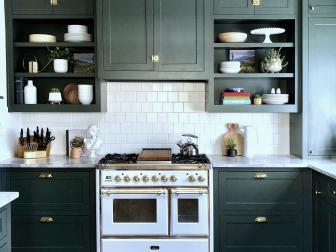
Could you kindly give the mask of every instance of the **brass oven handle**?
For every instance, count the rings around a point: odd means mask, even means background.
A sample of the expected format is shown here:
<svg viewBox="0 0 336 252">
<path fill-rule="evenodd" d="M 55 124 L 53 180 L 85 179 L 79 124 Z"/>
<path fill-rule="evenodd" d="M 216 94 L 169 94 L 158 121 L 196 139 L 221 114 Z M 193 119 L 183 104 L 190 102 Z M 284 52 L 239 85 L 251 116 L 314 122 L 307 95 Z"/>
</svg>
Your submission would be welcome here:
<svg viewBox="0 0 336 252">
<path fill-rule="evenodd" d="M 40 173 L 39 178 L 42 179 L 48 179 L 52 178 L 52 174 L 50 173 Z"/>
<path fill-rule="evenodd" d="M 255 179 L 265 179 L 269 176 L 265 173 L 259 172 L 255 174 Z"/>
<path fill-rule="evenodd" d="M 54 221 L 55 220 L 51 217 L 41 217 L 40 220 L 41 223 L 53 223 Z"/>
<path fill-rule="evenodd" d="M 266 217 L 256 217 L 255 219 L 255 223 L 262 224 L 263 223 L 267 223 L 268 221 Z"/>
<path fill-rule="evenodd" d="M 171 194 L 177 194 L 175 195 L 182 194 L 208 194 L 208 190 L 206 189 L 194 189 L 184 188 L 186 189 L 182 188 L 178 188 L 176 189 L 171 189 Z"/>
<path fill-rule="evenodd" d="M 163 189 L 138 189 L 140 190 L 132 189 L 113 189 L 109 190 L 102 190 L 101 195 L 105 195 L 109 196 L 113 194 L 156 194 L 158 195 L 167 194 L 167 190 Z"/>
</svg>

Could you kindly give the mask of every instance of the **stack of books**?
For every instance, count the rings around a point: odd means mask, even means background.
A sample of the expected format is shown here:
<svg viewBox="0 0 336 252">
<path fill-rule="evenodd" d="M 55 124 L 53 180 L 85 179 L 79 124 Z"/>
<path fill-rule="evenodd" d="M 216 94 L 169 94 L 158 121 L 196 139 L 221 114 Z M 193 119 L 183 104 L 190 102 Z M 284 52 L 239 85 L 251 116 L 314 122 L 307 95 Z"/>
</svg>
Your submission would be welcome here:
<svg viewBox="0 0 336 252">
<path fill-rule="evenodd" d="M 249 92 L 224 92 L 223 95 L 223 105 L 250 105 L 251 103 L 251 93 Z"/>
</svg>

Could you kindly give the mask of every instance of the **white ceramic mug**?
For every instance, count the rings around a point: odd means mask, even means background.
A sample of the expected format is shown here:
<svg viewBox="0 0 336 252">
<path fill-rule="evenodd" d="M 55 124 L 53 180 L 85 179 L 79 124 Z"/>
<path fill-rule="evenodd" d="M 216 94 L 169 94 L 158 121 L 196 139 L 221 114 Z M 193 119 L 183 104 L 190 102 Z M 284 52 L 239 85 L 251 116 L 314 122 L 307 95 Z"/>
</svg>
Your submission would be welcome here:
<svg viewBox="0 0 336 252">
<path fill-rule="evenodd" d="M 93 99 L 93 85 L 87 84 L 81 84 L 79 85 L 78 86 L 78 90 L 79 100 L 81 104 L 86 105 L 90 105 L 92 103 Z"/>
</svg>

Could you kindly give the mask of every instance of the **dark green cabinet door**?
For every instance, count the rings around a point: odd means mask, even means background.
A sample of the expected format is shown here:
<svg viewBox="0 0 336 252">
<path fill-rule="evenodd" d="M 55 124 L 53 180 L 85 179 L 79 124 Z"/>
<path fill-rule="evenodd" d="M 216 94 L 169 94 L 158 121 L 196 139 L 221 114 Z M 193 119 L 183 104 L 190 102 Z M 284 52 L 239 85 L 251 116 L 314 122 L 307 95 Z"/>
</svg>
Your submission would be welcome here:
<svg viewBox="0 0 336 252">
<path fill-rule="evenodd" d="M 309 23 L 309 63 L 308 61 L 309 71 L 308 77 L 309 93 L 308 97 L 309 103 L 309 121 L 308 127 L 309 135 L 308 145 L 309 147 L 309 155 L 313 156 L 318 155 L 336 155 L 336 133 L 335 129 L 336 121 L 336 100 L 334 95 L 336 92 L 336 77 L 335 64 L 336 52 L 335 48 L 336 32 L 336 18 L 310 18 Z"/>
<path fill-rule="evenodd" d="M 51 14 L 52 12 L 52 5 L 51 5 L 49 0 L 11 0 L 12 2 L 12 6 L 13 14 Z"/>
<path fill-rule="evenodd" d="M 214 0 L 214 14 L 218 14 L 237 15 L 254 15 L 254 7 L 251 0 Z"/>
<path fill-rule="evenodd" d="M 0 252 L 10 252 L 11 250 L 11 214 L 10 205 L 3 206 L 5 207 L 0 208 Z"/>
<path fill-rule="evenodd" d="M 153 64 L 151 60 L 153 53 L 153 0 L 100 0 L 102 3 L 102 18 L 100 19 L 102 23 L 102 37 L 103 41 L 97 41 L 100 47 L 102 60 L 103 60 L 103 71 L 148 71 L 153 70 Z"/>
<path fill-rule="evenodd" d="M 336 1 L 334 0 L 309 0 L 309 6 L 306 7 L 310 9 L 309 10 L 311 14 L 333 14 L 333 16 L 336 15 Z"/>
<path fill-rule="evenodd" d="M 93 0 L 58 0 L 58 4 L 54 6 L 53 7 L 53 12 L 54 14 L 58 14 L 67 15 L 67 14 L 72 15 L 93 15 L 95 12 L 95 1 Z"/>
<path fill-rule="evenodd" d="M 165 71 L 176 72 L 191 72 L 204 71 L 204 57 L 205 51 L 204 46 L 204 21 L 204 5 L 208 3 L 208 1 L 202 0 L 159 0 L 154 2 L 155 8 L 155 35 L 155 54 L 159 55 L 159 62 L 155 64 L 155 70 L 165 72 Z"/>
<path fill-rule="evenodd" d="M 259 6 L 255 6 L 255 13 L 256 15 L 260 14 L 265 15 L 284 14 L 295 14 L 295 1 L 297 0 L 261 0 L 260 4 Z"/>
</svg>

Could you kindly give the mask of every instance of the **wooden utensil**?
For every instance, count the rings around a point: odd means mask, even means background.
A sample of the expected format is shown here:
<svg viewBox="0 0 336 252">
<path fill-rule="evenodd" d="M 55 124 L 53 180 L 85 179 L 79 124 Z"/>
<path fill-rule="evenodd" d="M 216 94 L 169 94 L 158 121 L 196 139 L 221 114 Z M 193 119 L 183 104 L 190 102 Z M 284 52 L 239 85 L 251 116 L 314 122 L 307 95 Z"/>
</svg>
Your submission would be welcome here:
<svg viewBox="0 0 336 252">
<path fill-rule="evenodd" d="M 143 149 L 138 158 L 138 162 L 141 163 L 153 163 L 157 162 L 161 163 L 162 162 L 167 163 L 171 163 L 171 154 L 172 150 L 170 149 Z"/>
<path fill-rule="evenodd" d="M 236 144 L 237 155 L 239 156 L 243 155 L 244 142 L 244 138 L 242 132 L 240 131 L 239 124 L 234 123 L 230 123 L 226 125 L 228 130 L 228 132 L 224 135 L 223 140 L 223 154 L 226 155 L 226 148 L 225 144 L 230 138 L 233 139 Z"/>
</svg>

